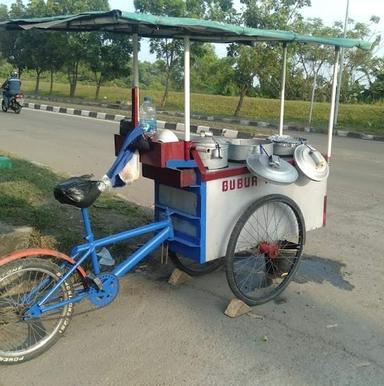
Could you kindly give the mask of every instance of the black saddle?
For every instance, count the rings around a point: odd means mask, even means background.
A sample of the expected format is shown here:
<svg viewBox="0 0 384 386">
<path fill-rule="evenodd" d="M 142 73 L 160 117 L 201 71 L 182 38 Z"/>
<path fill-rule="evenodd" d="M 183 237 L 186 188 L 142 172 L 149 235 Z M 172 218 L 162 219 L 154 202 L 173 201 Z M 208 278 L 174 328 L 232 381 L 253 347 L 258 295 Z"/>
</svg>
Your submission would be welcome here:
<svg viewBox="0 0 384 386">
<path fill-rule="evenodd" d="M 71 205 L 75 206 L 79 208 L 87 208 L 93 204 L 102 192 L 100 189 L 101 182 L 97 180 L 91 180 L 89 175 L 85 175 L 83 176 L 70 178 L 58 184 L 54 189 L 54 195 L 55 199 L 62 203 Z"/>
</svg>

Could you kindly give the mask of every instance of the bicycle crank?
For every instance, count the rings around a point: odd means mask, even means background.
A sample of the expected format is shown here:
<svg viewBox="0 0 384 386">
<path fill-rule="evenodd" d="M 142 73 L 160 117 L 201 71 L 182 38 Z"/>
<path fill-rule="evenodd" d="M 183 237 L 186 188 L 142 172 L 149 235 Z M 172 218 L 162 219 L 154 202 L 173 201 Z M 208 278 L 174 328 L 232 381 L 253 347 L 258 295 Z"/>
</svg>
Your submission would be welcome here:
<svg viewBox="0 0 384 386">
<path fill-rule="evenodd" d="M 97 276 L 97 277 L 101 282 L 103 286 L 99 289 L 93 287 L 89 288 L 89 299 L 94 306 L 99 307 L 103 307 L 111 303 L 116 297 L 119 291 L 119 281 L 117 277 L 112 274 L 104 273 Z"/>
</svg>

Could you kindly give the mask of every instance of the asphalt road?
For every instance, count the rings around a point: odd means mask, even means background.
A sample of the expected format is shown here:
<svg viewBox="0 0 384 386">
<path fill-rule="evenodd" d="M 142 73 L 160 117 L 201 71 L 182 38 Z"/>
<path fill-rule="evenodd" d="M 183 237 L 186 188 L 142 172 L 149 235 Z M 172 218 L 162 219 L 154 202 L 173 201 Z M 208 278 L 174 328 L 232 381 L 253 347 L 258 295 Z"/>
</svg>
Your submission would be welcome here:
<svg viewBox="0 0 384 386">
<path fill-rule="evenodd" d="M 296 279 L 277 301 L 253 308 L 253 315 L 230 320 L 222 314 L 231 296 L 223 270 L 192 281 L 177 288 L 170 287 L 166 281 L 167 268 L 157 267 L 132 274 L 122 281 L 122 287 L 116 302 L 104 309 L 88 312 L 86 304 L 79 306 L 65 337 L 41 357 L 22 365 L 0 368 L 0 386 L 40 385 L 340 385 L 382 385 L 384 381 L 384 192 L 384 143 L 335 137 L 328 193 L 328 226 L 308 234 L 304 260 Z M 90 173 L 101 176 L 113 161 L 113 133 L 117 131 L 118 124 L 24 109 L 20 115 L 2 114 L 0 124 L 0 149 L 48 165 L 57 171 L 71 174 Z M 151 182 L 141 180 L 122 191 L 131 200 L 148 206 L 152 203 Z M 326 136 L 309 136 L 314 145 L 325 151 Z"/>
</svg>

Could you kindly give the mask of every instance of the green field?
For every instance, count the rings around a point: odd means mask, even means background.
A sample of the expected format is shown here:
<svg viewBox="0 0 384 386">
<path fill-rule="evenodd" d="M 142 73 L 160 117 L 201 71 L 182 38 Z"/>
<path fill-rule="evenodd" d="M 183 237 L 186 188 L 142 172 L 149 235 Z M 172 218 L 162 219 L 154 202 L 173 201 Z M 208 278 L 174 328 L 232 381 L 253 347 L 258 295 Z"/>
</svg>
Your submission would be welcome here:
<svg viewBox="0 0 384 386">
<path fill-rule="evenodd" d="M 384 135 L 384 104 L 345 104 L 340 106 L 338 128 L 372 134 Z M 191 98 L 191 112 L 197 113 L 228 117 L 232 117 L 238 101 L 237 97 L 220 96 L 192 93 Z M 241 112 L 241 117 L 277 123 L 280 109 L 280 104 L 279 100 L 246 97 Z M 299 101 L 286 101 L 285 122 L 291 124 L 307 125 L 309 113 L 309 102 Z M 130 89 L 115 87 L 102 87 L 100 93 L 100 99 L 106 100 L 110 102 L 121 101 L 130 101 Z M 312 127 L 323 129 L 327 128 L 330 104 L 317 102 L 314 108 Z M 183 94 L 179 92 L 170 92 L 165 110 L 183 111 Z M 93 99 L 95 92 L 95 86 L 78 84 L 76 98 Z M 67 97 L 69 92 L 68 84 L 54 83 L 54 95 Z M 162 92 L 149 90 L 141 90 L 141 97 L 148 95 L 152 96 L 155 104 L 159 106 Z M 34 81 L 23 81 L 23 91 L 31 94 L 34 89 Z M 40 95 L 48 95 L 49 82 L 41 82 Z"/>
<path fill-rule="evenodd" d="M 28 226 L 33 228 L 32 238 L 28 241 L 30 247 L 54 248 L 66 253 L 74 244 L 82 242 L 82 227 L 80 211 L 72 206 L 59 204 L 54 198 L 53 193 L 54 185 L 66 178 L 56 174 L 47 168 L 38 166 L 29 162 L 15 157 L 11 157 L 13 165 L 12 169 L 1 169 L 0 178 L 0 222 L 14 226 Z M 150 210 L 130 203 L 109 194 L 103 194 L 90 209 L 93 227 L 96 237 L 99 237 L 142 225 L 151 221 L 153 216 Z M 111 251 L 116 257 L 125 256 L 138 242 L 142 242 L 143 238 L 138 238 L 133 241 L 119 244 L 112 247 Z M 0 155 L 5 153 L 0 150 Z"/>
</svg>

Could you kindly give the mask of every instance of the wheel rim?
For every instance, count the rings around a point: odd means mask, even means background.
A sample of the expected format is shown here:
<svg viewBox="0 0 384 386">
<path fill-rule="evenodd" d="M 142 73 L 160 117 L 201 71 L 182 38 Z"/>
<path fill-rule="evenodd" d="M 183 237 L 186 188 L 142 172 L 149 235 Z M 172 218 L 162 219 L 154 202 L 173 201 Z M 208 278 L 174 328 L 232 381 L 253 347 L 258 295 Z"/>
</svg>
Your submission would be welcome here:
<svg viewBox="0 0 384 386">
<path fill-rule="evenodd" d="M 23 319 L 24 312 L 38 299 L 52 289 L 59 279 L 55 274 L 43 268 L 34 268 L 21 269 L 11 273 L 2 278 L 0 282 L 0 356 L 11 357 L 19 357 L 27 355 L 38 350 L 48 343 L 63 327 L 65 321 L 65 317 L 71 313 L 72 308 L 72 304 L 68 304 L 55 311 L 45 314 L 39 318 L 27 321 Z M 64 282 L 62 286 L 55 294 L 53 301 L 68 299 L 70 293 Z M 40 289 L 39 283 L 44 283 Z M 32 289 L 35 292 L 31 295 Z"/>
<path fill-rule="evenodd" d="M 243 297 L 252 302 L 265 302 L 278 295 L 288 283 L 297 269 L 303 246 L 304 234 L 303 225 L 297 212 L 289 203 L 279 200 L 271 200 L 257 207 L 250 215 L 240 230 L 234 246 L 232 262 L 233 266 L 233 279 L 236 289 Z"/>
</svg>

